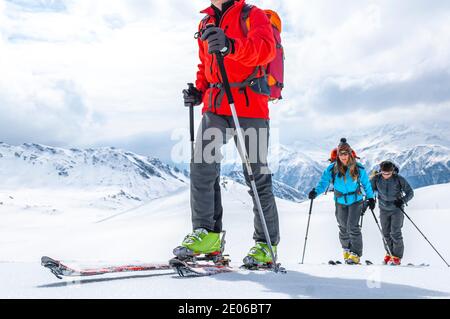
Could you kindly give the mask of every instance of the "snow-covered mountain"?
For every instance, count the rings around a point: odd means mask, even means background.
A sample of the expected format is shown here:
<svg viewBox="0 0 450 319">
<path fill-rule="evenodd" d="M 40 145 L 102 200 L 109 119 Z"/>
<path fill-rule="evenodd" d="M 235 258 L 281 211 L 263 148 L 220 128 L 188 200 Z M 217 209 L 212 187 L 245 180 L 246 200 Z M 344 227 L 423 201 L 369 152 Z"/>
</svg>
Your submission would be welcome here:
<svg viewBox="0 0 450 319">
<path fill-rule="evenodd" d="M 384 160 L 391 160 L 399 166 L 401 174 L 407 178 L 411 185 L 415 188 L 431 185 L 447 183 L 450 181 L 450 133 L 447 127 L 436 126 L 432 126 L 425 128 L 415 127 L 411 127 L 404 125 L 395 126 L 391 125 L 387 125 L 362 135 L 351 137 L 349 141 L 354 140 L 353 147 L 357 150 L 362 160 L 368 168 L 376 169 L 379 163 Z"/>
<path fill-rule="evenodd" d="M 276 197 L 291 201 L 298 202 L 305 196 L 301 193 L 294 188 L 284 183 L 279 181 L 280 180 L 273 179 L 272 184 L 273 182 L 273 192 Z M 245 186 L 245 179 L 242 170 L 231 170 L 225 176 Z"/>
<path fill-rule="evenodd" d="M 180 188 L 188 186 L 188 173 L 163 163 L 158 159 L 141 156 L 115 148 L 79 149 L 65 149 L 45 146 L 37 144 L 24 144 L 16 147 L 0 142 L 0 187 L 11 188 L 22 186 L 39 188 L 72 187 L 83 189 L 98 188 L 110 189 L 105 196 L 109 200 L 149 200 L 170 194 Z M 269 164 L 273 173 L 274 192 L 277 197 L 293 201 L 303 201 L 310 189 L 316 185 L 327 164 L 330 151 L 339 141 L 340 137 L 346 136 L 349 142 L 361 158 L 362 163 L 370 170 L 375 169 L 381 161 L 390 159 L 399 165 L 401 174 L 406 177 L 414 188 L 450 182 L 450 132 L 445 126 L 411 127 L 399 125 L 388 125 L 363 132 L 341 132 L 339 137 L 334 135 L 309 145 L 313 142 L 299 141 L 289 146 L 276 145 L 271 148 Z M 222 163 L 222 174 L 244 184 L 241 162 L 237 163 Z"/>
<path fill-rule="evenodd" d="M 188 185 L 187 173 L 163 163 L 157 159 L 137 155 L 133 153 L 114 148 L 80 149 L 65 149 L 35 144 L 25 144 L 18 146 L 13 146 L 0 142 L 0 188 L 6 189 L 29 188 L 33 189 L 42 188 L 50 189 L 67 188 L 90 190 L 105 189 L 109 200 L 117 200 L 121 198 L 127 200 L 144 201 L 164 196 Z"/>
</svg>

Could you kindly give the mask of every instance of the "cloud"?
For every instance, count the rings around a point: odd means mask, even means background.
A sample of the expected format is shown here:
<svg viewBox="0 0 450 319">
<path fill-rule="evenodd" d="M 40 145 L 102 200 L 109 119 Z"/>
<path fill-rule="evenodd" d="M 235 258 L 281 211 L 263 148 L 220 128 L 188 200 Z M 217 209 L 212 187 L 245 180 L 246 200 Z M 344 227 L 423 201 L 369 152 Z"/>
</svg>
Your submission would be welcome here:
<svg viewBox="0 0 450 319">
<path fill-rule="evenodd" d="M 49 83 L 45 81 L 41 83 L 32 78 L 24 78 L 20 82 L 23 86 L 20 91 L 12 87 L 7 92 L 2 89 L 6 86 L 0 86 L 0 134 L 2 141 L 6 141 L 10 143 L 22 143 L 25 141 L 32 141 L 57 145 L 65 145 L 68 140 L 75 140 L 80 133 L 91 121 L 91 114 L 88 108 L 84 103 L 82 95 L 79 91 L 75 84 L 69 81 L 57 81 Z"/>
<path fill-rule="evenodd" d="M 180 91 L 194 78 L 198 61 L 196 42 L 193 35 L 202 16 L 199 11 L 208 5 L 210 1 L 158 0 L 10 0 L 0 2 L 0 135 L 5 141 L 53 143 L 85 146 L 116 142 L 120 146 L 144 150 L 151 135 L 158 139 L 151 148 L 156 152 L 167 152 L 167 147 L 161 142 L 172 131 L 187 127 L 187 112 L 182 103 Z M 271 107 L 272 125 L 279 127 L 284 143 L 307 136 L 316 137 L 326 131 L 340 130 L 349 123 L 360 129 L 385 121 L 406 121 L 438 120 L 450 112 L 449 94 L 450 46 L 450 1 L 427 2 L 416 0 L 374 0 L 369 2 L 350 0 L 343 2 L 328 0 L 252 0 L 257 6 L 278 10 L 284 22 L 283 38 L 286 56 L 286 74 L 284 100 Z M 198 109 L 195 123 L 200 123 Z"/>
<path fill-rule="evenodd" d="M 4 0 L 8 3 L 18 7 L 20 10 L 28 12 L 63 12 L 67 10 L 67 8 L 64 0 Z"/>
<path fill-rule="evenodd" d="M 409 110 L 417 105 L 433 105 L 445 102 L 450 102 L 450 71 L 440 70 L 436 70 L 423 74 L 414 74 L 415 78 L 400 80 L 393 80 L 383 79 L 378 83 L 368 83 L 365 85 L 352 85 L 345 87 L 341 87 L 337 82 L 325 82 L 318 94 L 317 110 L 335 113 L 343 113 L 352 112 L 356 109 L 364 109 L 368 112 L 378 112 L 385 109 L 396 107 L 403 107 Z"/>
</svg>

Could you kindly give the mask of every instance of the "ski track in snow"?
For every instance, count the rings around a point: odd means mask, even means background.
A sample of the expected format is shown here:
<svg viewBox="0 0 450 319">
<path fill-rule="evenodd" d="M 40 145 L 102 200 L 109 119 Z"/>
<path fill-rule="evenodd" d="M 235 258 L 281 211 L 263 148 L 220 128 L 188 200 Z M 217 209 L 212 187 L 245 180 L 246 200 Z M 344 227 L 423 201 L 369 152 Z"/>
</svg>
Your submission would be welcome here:
<svg viewBox="0 0 450 319">
<path fill-rule="evenodd" d="M 59 280 L 40 265 L 40 256 L 46 255 L 77 265 L 118 264 L 140 262 L 164 262 L 172 257 L 171 251 L 191 228 L 188 190 L 157 199 L 139 207 L 129 207 L 127 212 L 101 223 L 95 222 L 121 212 L 83 206 L 82 199 L 90 195 L 85 192 L 65 194 L 63 190 L 46 199 L 48 208 L 60 207 L 58 214 L 50 214 L 39 209 L 27 208 L 8 198 L 28 198 L 30 205 L 36 202 L 38 196 L 31 190 L 1 190 L 0 195 L 0 215 L 2 219 L 0 226 L 0 298 L 301 298 L 450 298 L 450 271 L 410 223 L 405 218 L 404 235 L 406 250 L 404 263 L 430 263 L 431 267 L 417 268 L 377 266 L 330 266 L 323 263 L 342 258 L 331 195 L 319 197 L 314 203 L 304 266 L 299 264 L 305 235 L 309 202 L 299 204 L 277 199 L 282 239 L 279 248 L 280 263 L 289 270 L 287 274 L 242 271 L 200 278 L 179 278 L 171 271 L 112 274 L 88 278 Z M 450 203 L 440 200 L 450 191 L 450 183 L 416 190 L 416 197 L 406 209 L 409 214 L 445 258 L 450 259 L 448 227 L 450 223 Z M 227 231 L 226 253 L 230 254 L 233 267 L 238 268 L 242 259 L 252 245 L 253 221 L 250 198 L 245 187 L 230 180 L 224 192 L 224 226 Z M 384 255 L 380 236 L 370 212 L 364 218 L 363 236 L 365 249 L 363 258 L 379 263 Z M 71 196 L 75 199 L 71 202 L 66 199 Z"/>
</svg>

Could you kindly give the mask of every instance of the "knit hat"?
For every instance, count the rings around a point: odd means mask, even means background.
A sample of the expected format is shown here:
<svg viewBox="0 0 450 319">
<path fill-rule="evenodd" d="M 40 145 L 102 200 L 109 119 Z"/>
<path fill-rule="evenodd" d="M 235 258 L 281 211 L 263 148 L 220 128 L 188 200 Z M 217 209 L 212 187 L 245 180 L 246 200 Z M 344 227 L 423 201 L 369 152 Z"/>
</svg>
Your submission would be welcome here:
<svg viewBox="0 0 450 319">
<path fill-rule="evenodd" d="M 340 142 L 337 148 L 338 153 L 342 151 L 347 151 L 350 155 L 353 151 L 353 150 L 349 144 L 347 143 L 347 139 L 345 138 L 341 138 Z"/>
<path fill-rule="evenodd" d="M 337 160 L 338 154 L 341 151 L 346 151 L 350 153 L 353 158 L 358 159 L 360 159 L 359 158 L 356 153 L 350 146 L 347 142 L 347 139 L 345 138 L 341 138 L 340 142 L 338 146 L 339 147 L 334 148 L 331 152 L 329 160 L 330 162 L 334 162 Z"/>
</svg>

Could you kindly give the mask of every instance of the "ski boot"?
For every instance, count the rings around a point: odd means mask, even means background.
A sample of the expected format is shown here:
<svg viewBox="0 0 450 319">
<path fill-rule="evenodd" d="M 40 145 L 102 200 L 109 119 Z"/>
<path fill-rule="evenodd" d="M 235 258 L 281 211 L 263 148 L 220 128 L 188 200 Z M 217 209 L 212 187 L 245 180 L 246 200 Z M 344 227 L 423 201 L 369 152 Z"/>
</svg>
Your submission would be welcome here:
<svg viewBox="0 0 450 319">
<path fill-rule="evenodd" d="M 401 265 L 401 258 L 394 256 L 392 256 L 390 264 L 394 266 L 398 266 Z"/>
<path fill-rule="evenodd" d="M 252 247 L 247 255 L 243 260 L 243 267 L 249 269 L 266 268 L 270 268 L 273 264 L 272 256 L 271 256 L 269 247 L 266 243 L 260 242 L 256 242 L 256 246 Z M 276 257 L 277 251 L 277 246 L 272 246 Z"/>
<path fill-rule="evenodd" d="M 351 253 L 349 249 L 345 249 L 343 250 L 343 254 L 344 262 L 346 263 L 350 256 L 350 252 Z"/>
<path fill-rule="evenodd" d="M 226 232 L 224 230 L 220 233 L 209 232 L 205 229 L 199 228 L 192 233 L 187 235 L 184 239 L 181 246 L 176 247 L 173 251 L 174 254 L 178 260 L 196 265 L 198 261 L 211 261 L 218 265 L 229 266 L 229 261 L 228 256 L 223 254 L 225 243 L 225 236 Z"/>
<path fill-rule="evenodd" d="M 360 257 L 356 254 L 352 252 L 350 252 L 349 257 L 346 261 L 346 264 L 351 265 L 361 264 L 360 263 Z"/>
<path fill-rule="evenodd" d="M 392 256 L 388 254 L 386 254 L 383 260 L 383 264 L 386 265 L 388 265 L 392 263 Z"/>
</svg>

